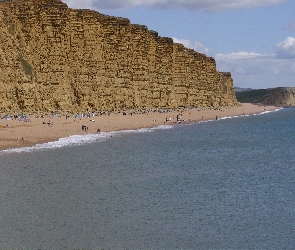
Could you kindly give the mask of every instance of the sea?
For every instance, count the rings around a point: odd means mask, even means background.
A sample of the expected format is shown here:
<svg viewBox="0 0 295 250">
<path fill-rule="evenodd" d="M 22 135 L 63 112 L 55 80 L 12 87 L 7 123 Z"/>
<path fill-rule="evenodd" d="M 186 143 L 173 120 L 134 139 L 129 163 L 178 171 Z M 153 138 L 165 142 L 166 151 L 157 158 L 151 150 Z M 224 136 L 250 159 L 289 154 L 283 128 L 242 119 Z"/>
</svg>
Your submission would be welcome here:
<svg viewBox="0 0 295 250">
<path fill-rule="evenodd" d="M 96 135 L 74 136 L 62 139 L 57 142 L 38 145 L 34 147 L 0 151 L 0 249 L 294 249 L 295 243 L 295 108 L 286 108 L 254 115 L 235 117 L 224 117 L 218 120 L 188 124 L 175 124 L 155 128 L 106 133 Z"/>
</svg>

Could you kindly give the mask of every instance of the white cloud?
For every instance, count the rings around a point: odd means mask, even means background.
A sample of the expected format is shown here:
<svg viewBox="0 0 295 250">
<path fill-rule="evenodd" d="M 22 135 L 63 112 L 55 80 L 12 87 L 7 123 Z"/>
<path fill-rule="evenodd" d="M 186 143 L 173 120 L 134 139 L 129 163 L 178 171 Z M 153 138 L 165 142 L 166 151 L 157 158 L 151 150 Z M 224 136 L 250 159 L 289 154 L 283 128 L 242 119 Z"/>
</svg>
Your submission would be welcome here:
<svg viewBox="0 0 295 250">
<path fill-rule="evenodd" d="M 208 55 L 209 53 L 209 49 L 205 47 L 202 43 L 197 41 L 198 42 L 192 43 L 191 41 L 183 39 L 178 39 L 180 38 L 173 37 L 174 44 L 175 43 L 180 43 L 184 45 L 184 46 L 188 48 L 193 49 L 197 52 L 202 53 Z"/>
<path fill-rule="evenodd" d="M 243 51 L 239 52 L 233 52 L 229 54 L 218 54 L 216 55 L 216 59 L 223 60 L 238 60 L 251 58 L 255 58 L 263 56 L 263 55 L 253 52 L 248 52 Z"/>
<path fill-rule="evenodd" d="M 76 0 L 63 0 L 72 8 L 89 8 L 94 7 L 97 9 L 124 9 L 141 6 L 148 6 L 154 8 L 162 9 L 181 8 L 192 10 L 220 11 L 225 10 L 239 9 L 257 7 L 273 5 L 285 2 L 287 0 L 82 0 L 84 1 Z"/>
<path fill-rule="evenodd" d="M 222 71 L 231 72 L 234 80 L 234 85 L 240 87 L 263 88 L 275 87 L 284 86 L 295 86 L 295 59 L 282 59 L 278 58 L 275 54 L 268 55 L 264 55 L 253 52 L 237 52 L 239 53 L 221 54 L 216 54 L 217 70 Z"/>
<path fill-rule="evenodd" d="M 237 52 L 239 53 L 223 54 L 217 54 L 215 58 L 219 66 L 219 70 L 224 71 L 229 71 L 233 73 L 248 75 L 252 75 L 259 74 L 262 72 L 268 71 L 268 72 L 272 71 L 273 63 L 276 58 L 272 55 L 262 55 L 257 53 L 251 52 Z"/>
<path fill-rule="evenodd" d="M 277 51 L 277 57 L 280 58 L 295 58 L 295 38 L 291 37 L 286 38 L 284 41 L 277 44 L 277 48 L 276 53 Z"/>
</svg>

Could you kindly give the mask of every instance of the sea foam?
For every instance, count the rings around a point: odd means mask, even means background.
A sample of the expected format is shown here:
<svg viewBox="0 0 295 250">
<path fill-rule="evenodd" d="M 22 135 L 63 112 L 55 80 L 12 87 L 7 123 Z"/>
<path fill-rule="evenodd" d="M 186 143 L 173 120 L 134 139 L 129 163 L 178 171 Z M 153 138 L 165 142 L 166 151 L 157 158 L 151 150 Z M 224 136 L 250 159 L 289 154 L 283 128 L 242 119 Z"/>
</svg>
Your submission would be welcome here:
<svg viewBox="0 0 295 250">
<path fill-rule="evenodd" d="M 264 111 L 260 113 L 256 114 L 253 115 L 261 115 L 274 112 L 278 111 L 284 108 L 276 108 L 278 109 L 268 111 Z"/>
<path fill-rule="evenodd" d="M 102 132 L 99 134 L 74 135 L 65 138 L 61 138 L 57 141 L 50 142 L 34 145 L 36 146 L 28 147 L 14 148 L 0 151 L 0 155 L 12 153 L 16 153 L 33 152 L 54 149 L 66 147 L 77 146 L 86 144 L 91 143 L 104 141 L 108 139 L 116 136 L 120 136 L 124 134 L 135 133 L 142 133 L 153 132 L 159 130 L 170 129 L 175 126 L 169 125 L 161 125 L 156 127 L 150 128 L 142 128 L 134 130 L 126 130 L 107 132 Z M 260 113 L 253 115 L 261 115 L 281 110 L 283 108 L 279 108 L 271 111 L 264 111 Z M 228 119 L 240 117 L 241 116 L 227 116 L 218 118 L 219 120 L 223 120 Z M 197 123 L 216 121 L 214 120 L 204 120 Z M 246 116 L 251 116 L 249 115 L 243 115 Z"/>
<path fill-rule="evenodd" d="M 171 129 L 174 126 L 166 125 L 162 125 L 152 128 L 142 128 L 134 130 L 110 131 L 112 132 L 102 132 L 98 134 L 75 135 L 69 136 L 70 137 L 61 138 L 57 141 L 50 142 L 39 144 L 34 145 L 36 146 L 29 147 L 13 148 L 1 151 L 0 150 L 0 155 L 12 153 L 16 153 L 33 152 L 47 150 L 60 148 L 67 147 L 84 145 L 85 144 L 104 141 L 113 137 L 120 136 L 124 134 L 137 133 L 142 133 L 153 132 L 159 130 Z"/>
</svg>

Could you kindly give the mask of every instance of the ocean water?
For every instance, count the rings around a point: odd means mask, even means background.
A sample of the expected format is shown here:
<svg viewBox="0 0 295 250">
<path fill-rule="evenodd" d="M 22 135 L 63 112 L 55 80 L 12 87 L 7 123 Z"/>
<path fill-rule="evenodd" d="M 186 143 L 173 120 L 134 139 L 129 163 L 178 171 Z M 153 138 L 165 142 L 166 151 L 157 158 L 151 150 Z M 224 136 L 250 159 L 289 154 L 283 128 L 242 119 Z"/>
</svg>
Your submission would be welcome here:
<svg viewBox="0 0 295 250">
<path fill-rule="evenodd" d="M 263 114 L 223 119 L 188 125 L 162 126 L 157 128 L 96 135 L 85 137 L 75 136 L 51 143 L 34 147 L 0 152 L 0 248 L 11 249 L 294 249 L 295 242 L 295 109 L 291 108 Z"/>
</svg>

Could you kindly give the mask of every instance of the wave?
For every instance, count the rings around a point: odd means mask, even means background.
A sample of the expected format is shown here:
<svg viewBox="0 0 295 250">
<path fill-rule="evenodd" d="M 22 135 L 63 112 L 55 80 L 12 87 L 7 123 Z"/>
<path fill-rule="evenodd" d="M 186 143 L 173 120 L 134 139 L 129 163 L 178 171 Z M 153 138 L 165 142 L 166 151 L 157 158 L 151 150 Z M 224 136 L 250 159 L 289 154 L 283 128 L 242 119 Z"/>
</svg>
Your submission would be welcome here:
<svg viewBox="0 0 295 250">
<path fill-rule="evenodd" d="M 217 120 L 223 120 L 236 118 L 245 117 L 249 117 L 253 115 L 256 116 L 256 115 L 260 115 L 276 112 L 285 108 L 276 108 L 278 109 L 267 111 L 263 111 L 259 113 L 249 114 L 237 115 L 231 116 L 227 116 L 219 117 Z M 206 120 L 203 120 L 195 122 L 197 123 L 191 123 L 186 125 L 189 125 L 201 123 L 211 122 L 216 121 L 216 119 L 210 119 Z"/>
<path fill-rule="evenodd" d="M 96 142 L 101 142 L 111 138 L 125 134 L 136 133 L 142 133 L 153 132 L 157 130 L 164 130 L 173 128 L 173 126 L 167 125 L 162 125 L 152 128 L 142 128 L 134 130 L 110 131 L 112 132 L 102 132 L 98 134 L 76 135 L 68 136 L 70 137 L 61 138 L 57 141 L 50 142 L 39 144 L 34 145 L 36 146 L 28 147 L 14 148 L 0 151 L 0 155 L 8 154 L 13 153 L 24 153 L 48 150 L 66 147 L 77 146 L 83 145 Z"/>
<path fill-rule="evenodd" d="M 274 110 L 266 111 L 260 112 L 262 113 L 254 114 L 255 115 L 263 115 L 264 114 L 276 112 L 280 110 L 284 109 L 283 106 L 282 108 L 278 108 Z"/>
<path fill-rule="evenodd" d="M 161 130 L 170 129 L 176 125 L 161 125 L 156 127 L 150 128 L 142 128 L 134 130 L 126 130 L 107 132 L 102 132 L 99 134 L 75 135 L 69 136 L 70 137 L 61 138 L 57 141 L 50 142 L 34 145 L 36 146 L 28 147 L 14 148 L 0 151 L 0 155 L 15 153 L 34 152 L 60 148 L 67 147 L 78 146 L 91 143 L 97 142 L 101 142 L 116 136 L 120 136 L 124 134 L 137 133 L 144 133 L 153 132 L 157 130 Z M 227 116 L 218 118 L 218 120 L 232 119 L 232 118 L 252 116 L 250 115 L 241 115 L 239 116 Z M 264 111 L 260 113 L 254 114 L 252 115 L 261 115 L 278 111 L 284 108 L 279 108 L 274 110 L 268 111 Z M 193 123 L 183 124 L 186 125 L 190 125 L 198 123 L 210 122 L 217 121 L 214 119 L 210 120 L 204 120 Z"/>
</svg>

